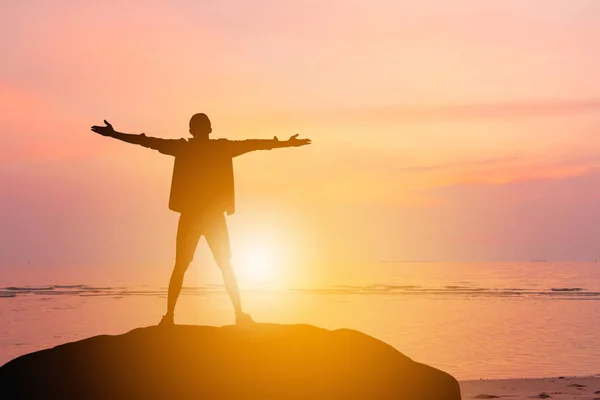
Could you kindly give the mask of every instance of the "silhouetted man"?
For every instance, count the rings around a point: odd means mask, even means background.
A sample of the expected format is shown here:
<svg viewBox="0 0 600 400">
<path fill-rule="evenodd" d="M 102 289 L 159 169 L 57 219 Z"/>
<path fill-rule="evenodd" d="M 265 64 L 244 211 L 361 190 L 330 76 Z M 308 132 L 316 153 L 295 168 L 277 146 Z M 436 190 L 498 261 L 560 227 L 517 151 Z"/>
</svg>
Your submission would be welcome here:
<svg viewBox="0 0 600 400">
<path fill-rule="evenodd" d="M 222 272 L 225 286 L 235 309 L 236 323 L 252 322 L 251 317 L 243 312 L 237 281 L 231 263 L 231 253 L 229 236 L 224 213 L 231 214 L 235 212 L 234 195 L 234 180 L 232 158 L 256 150 L 270 150 L 274 148 L 295 147 L 310 144 L 310 139 L 298 139 L 296 134 L 286 141 L 254 139 L 250 140 L 234 141 L 225 139 L 209 140 L 209 135 L 212 131 L 210 120 L 204 113 L 192 115 L 189 125 L 192 139 L 164 139 L 117 132 L 105 119 L 106 126 L 93 126 L 91 130 L 99 134 L 157 150 L 161 153 L 175 157 L 169 205 L 170 209 L 180 213 L 176 242 L 176 259 L 168 290 L 167 311 L 159 325 L 173 325 L 174 309 L 182 287 L 185 272 L 192 260 L 200 237 L 204 235 L 215 259 Z"/>
</svg>

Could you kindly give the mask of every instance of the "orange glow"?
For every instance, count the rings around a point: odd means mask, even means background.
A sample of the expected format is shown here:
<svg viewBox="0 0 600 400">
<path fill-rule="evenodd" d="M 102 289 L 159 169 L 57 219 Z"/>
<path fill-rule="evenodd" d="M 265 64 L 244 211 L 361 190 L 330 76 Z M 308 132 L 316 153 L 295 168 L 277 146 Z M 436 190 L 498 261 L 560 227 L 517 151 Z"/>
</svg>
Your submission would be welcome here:
<svg viewBox="0 0 600 400">
<path fill-rule="evenodd" d="M 264 237 L 259 239 L 252 239 L 244 242 L 242 246 L 238 247 L 233 257 L 234 266 L 238 272 L 240 281 L 244 284 L 261 284 L 266 283 L 273 284 L 280 283 L 276 280 L 282 273 L 282 250 L 279 244 L 272 238 Z"/>
<path fill-rule="evenodd" d="M 189 116 L 205 111 L 213 122 L 213 136 L 234 139 L 284 137 L 297 133 L 314 140 L 311 147 L 301 152 L 282 150 L 250 155 L 235 162 L 238 211 L 232 244 L 251 236 L 271 211 L 257 204 L 285 204 L 279 211 L 311 224 L 300 236 L 313 239 L 310 258 L 295 240 L 300 223 L 285 223 L 274 237 L 290 237 L 285 250 L 267 257 L 240 248 L 239 265 L 266 280 L 281 265 L 306 262 L 317 254 L 338 258 L 445 258 L 453 235 L 408 246 L 418 255 L 397 245 L 423 226 L 419 214 L 424 218 L 451 201 L 438 193 L 473 182 L 479 190 L 489 184 L 508 188 L 514 182 L 528 182 L 509 197 L 527 197 L 526 190 L 546 181 L 559 187 L 565 180 L 593 178 L 600 150 L 597 138 L 598 59 L 592 38 L 600 36 L 600 25 L 590 17 L 571 24 L 565 17 L 588 14 L 589 2 L 551 3 L 541 10 L 498 2 L 437 2 L 434 8 L 407 2 L 310 2 L 275 2 L 267 7 L 231 7 L 230 12 L 189 2 L 139 7 L 139 2 L 70 3 L 58 1 L 33 7 L 16 2 L 5 11 L 2 40 L 8 50 L 0 78 L 0 120 L 4 132 L 0 139 L 0 174 L 8 200 L 1 217 L 24 230 L 11 232 L 5 244 L 15 252 L 3 252 L 2 265 L 20 265 L 32 258 L 41 263 L 76 266 L 104 264 L 171 265 L 176 215 L 167 212 L 168 188 L 172 161 L 160 155 L 124 146 L 89 134 L 88 126 L 107 117 L 121 131 L 170 138 L 187 137 Z M 444 216 L 471 209 L 477 201 L 471 193 Z M 449 217 L 438 229 L 448 233 L 456 229 Z M 491 197 L 490 209 L 503 208 L 500 197 Z M 249 264 L 275 264 L 261 272 Z M 118 210 L 104 207 L 109 200 L 118 202 Z M 580 255 L 574 246 L 565 245 L 565 252 Z M 28 232 L 41 232 L 36 240 Z M 361 246 L 358 236 L 370 243 Z"/>
</svg>

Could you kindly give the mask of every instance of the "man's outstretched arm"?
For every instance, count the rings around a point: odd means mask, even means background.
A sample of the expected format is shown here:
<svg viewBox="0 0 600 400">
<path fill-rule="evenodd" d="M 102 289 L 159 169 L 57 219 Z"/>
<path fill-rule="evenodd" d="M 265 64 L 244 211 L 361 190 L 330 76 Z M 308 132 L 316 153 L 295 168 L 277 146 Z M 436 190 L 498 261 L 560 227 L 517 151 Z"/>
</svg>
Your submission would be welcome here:
<svg viewBox="0 0 600 400">
<path fill-rule="evenodd" d="M 162 153 L 167 154 L 174 155 L 173 152 L 176 146 L 174 145 L 177 140 L 161 139 L 162 138 L 149 137 L 144 134 L 133 134 L 123 133 L 115 131 L 112 125 L 108 121 L 104 120 L 105 126 L 92 126 L 90 130 L 101 135 L 111 137 L 125 142 L 139 145 L 156 150 Z"/>
<path fill-rule="evenodd" d="M 262 150 L 269 150 L 277 148 L 296 147 L 312 144 L 310 139 L 298 139 L 298 134 L 291 136 L 287 141 L 281 141 L 276 137 L 273 139 L 251 139 L 239 141 L 232 141 L 233 145 L 233 157 L 238 156 L 251 151 Z"/>
</svg>

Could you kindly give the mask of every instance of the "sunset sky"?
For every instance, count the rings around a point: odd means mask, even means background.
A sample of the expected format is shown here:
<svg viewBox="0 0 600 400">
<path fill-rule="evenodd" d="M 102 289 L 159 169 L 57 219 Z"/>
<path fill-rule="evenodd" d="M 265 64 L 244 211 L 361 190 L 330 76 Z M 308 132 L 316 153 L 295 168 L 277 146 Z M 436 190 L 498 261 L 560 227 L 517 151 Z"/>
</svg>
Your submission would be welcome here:
<svg viewBox="0 0 600 400">
<path fill-rule="evenodd" d="M 93 134 L 88 128 L 107 119 L 119 131 L 171 138 L 186 137 L 190 115 L 205 111 L 213 122 L 213 137 L 285 139 L 296 132 L 314 142 L 308 147 L 251 153 L 236 160 L 237 213 L 228 219 L 235 253 L 247 260 L 254 249 L 272 253 L 278 265 L 294 267 L 325 265 L 364 260 L 510 261 L 537 258 L 584 261 L 600 257 L 600 1 L 593 0 L 499 1 L 461 0 L 359 1 L 355 0 L 153 1 L 25 1 L 3 1 L 0 19 L 0 191 L 0 280 L 9 282 L 13 276 L 39 268 L 68 280 L 69 273 L 93 275 L 109 272 L 119 277 L 167 277 L 172 264 L 177 215 L 167 209 L 172 162 L 168 156 Z M 200 244 L 197 261 L 209 257 L 205 244 Z"/>
</svg>

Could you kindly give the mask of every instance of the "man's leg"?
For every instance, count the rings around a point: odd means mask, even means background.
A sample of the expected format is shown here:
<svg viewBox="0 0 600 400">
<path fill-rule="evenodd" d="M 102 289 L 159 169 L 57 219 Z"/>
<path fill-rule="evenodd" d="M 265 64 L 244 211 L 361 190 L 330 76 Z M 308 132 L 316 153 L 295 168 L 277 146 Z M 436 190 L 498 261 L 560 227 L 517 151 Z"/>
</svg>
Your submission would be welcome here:
<svg viewBox="0 0 600 400">
<path fill-rule="evenodd" d="M 163 319 L 166 323 L 172 322 L 176 303 L 180 294 L 183 283 L 185 273 L 192 260 L 199 240 L 201 235 L 201 226 L 197 218 L 192 215 L 182 214 L 179 220 L 176 242 L 176 259 L 174 269 L 171 276 L 168 291 L 167 312 Z"/>
<path fill-rule="evenodd" d="M 243 312 L 239 290 L 236 277 L 231 262 L 231 252 L 229 236 L 225 217 L 223 213 L 219 213 L 207 219 L 205 229 L 205 236 L 214 258 L 217 264 L 221 270 L 225 286 L 235 311 L 237 322 L 251 321 L 251 318 Z"/>
</svg>

